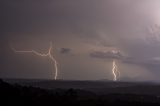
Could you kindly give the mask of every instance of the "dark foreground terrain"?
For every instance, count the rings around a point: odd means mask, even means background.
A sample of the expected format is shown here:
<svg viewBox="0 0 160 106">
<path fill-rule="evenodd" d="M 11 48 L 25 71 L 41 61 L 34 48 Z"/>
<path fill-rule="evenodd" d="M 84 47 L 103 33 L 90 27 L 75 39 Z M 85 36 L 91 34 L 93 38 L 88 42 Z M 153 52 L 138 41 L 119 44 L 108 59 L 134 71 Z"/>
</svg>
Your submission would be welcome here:
<svg viewBox="0 0 160 106">
<path fill-rule="evenodd" d="M 160 86 L 154 84 L 128 83 L 98 82 L 91 82 L 87 81 L 85 82 L 77 81 L 73 82 L 70 86 L 71 81 L 19 81 L 21 82 L 13 81 L 7 81 L 0 80 L 0 97 L 1 103 L 0 101 L 1 106 L 108 106 L 114 105 L 125 106 L 155 106 L 160 105 Z M 64 84 L 68 84 L 68 86 L 66 85 Z M 17 82 L 18 84 L 14 83 Z M 77 82 L 78 84 L 75 83 Z"/>
</svg>

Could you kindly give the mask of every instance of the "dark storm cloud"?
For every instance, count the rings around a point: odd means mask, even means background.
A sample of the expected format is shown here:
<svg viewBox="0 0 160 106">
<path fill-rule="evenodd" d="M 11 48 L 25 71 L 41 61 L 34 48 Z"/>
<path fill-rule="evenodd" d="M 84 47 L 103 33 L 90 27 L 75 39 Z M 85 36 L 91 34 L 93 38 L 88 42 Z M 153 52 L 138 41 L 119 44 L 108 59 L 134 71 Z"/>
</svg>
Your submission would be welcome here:
<svg viewBox="0 0 160 106">
<path fill-rule="evenodd" d="M 69 48 L 61 48 L 60 51 L 61 54 L 67 54 L 71 53 L 71 49 Z"/>
<path fill-rule="evenodd" d="M 84 0 L 80 1 L 78 0 L 60 1 L 56 0 L 48 1 L 41 0 L 37 2 L 38 1 L 33 1 L 29 0 L 25 1 L 26 0 L 18 1 L 4 1 L 3 6 L 4 4 L 5 14 L 4 13 L 5 17 L 6 24 L 5 22 L 6 29 L 7 31 L 18 32 L 30 32 L 42 30 L 45 32 L 49 31 L 58 32 L 63 30 L 68 32 L 70 30 L 71 32 L 86 33 L 92 30 L 94 30 L 88 26 L 90 26 L 90 24 L 97 23 L 97 20 L 99 20 L 97 16 L 94 16 L 94 12 L 96 12 L 96 15 L 98 15 L 95 8 L 96 5 L 100 5 L 102 3 L 99 3 L 94 0 L 91 3 L 90 0 Z M 91 18 L 94 17 L 96 18 Z M 86 26 L 85 28 L 83 27 Z M 86 30 L 84 29 L 87 28 Z"/>
<path fill-rule="evenodd" d="M 53 41 L 55 45 L 55 51 L 60 50 L 56 55 L 58 59 L 64 59 L 57 56 L 58 53 L 67 54 L 71 52 L 70 48 L 73 48 L 77 54 L 74 58 L 79 56 L 83 56 L 87 54 L 91 48 L 113 47 L 118 48 L 126 53 L 130 58 L 126 57 L 119 52 L 115 54 L 111 52 L 95 51 L 89 54 L 92 58 L 109 59 L 120 59 L 124 63 L 140 65 L 146 67 L 155 62 L 148 61 L 154 57 L 160 57 L 159 41 L 160 43 L 159 34 L 159 27 L 153 23 L 149 29 L 148 28 L 153 20 L 155 21 L 156 19 L 152 19 L 156 9 L 156 16 L 159 10 L 155 8 L 157 3 L 159 4 L 159 0 L 117 0 L 54 0 L 1 0 L 0 5 L 2 16 L 2 24 L 0 39 L 0 51 L 2 59 L 6 61 L 10 59 L 10 51 L 4 49 L 11 49 L 6 45 L 14 40 L 16 41 L 17 45 L 23 48 L 24 47 L 20 42 L 24 43 L 26 40 L 28 48 L 33 48 L 33 45 L 36 45 L 36 50 L 37 47 L 46 49 L 48 41 Z M 72 62 L 80 67 L 85 67 L 81 64 L 85 62 L 80 62 L 76 60 L 72 60 L 73 58 L 69 58 L 69 62 L 64 63 L 66 64 Z M 101 68 L 96 65 L 86 58 L 83 60 L 88 62 L 84 64 L 89 64 L 96 67 Z M 78 75 L 79 79 L 85 75 L 89 77 L 95 75 L 85 74 L 93 72 L 87 71 L 82 75 Z M 76 70 L 69 70 L 71 76 Z M 63 72 L 69 73 L 64 68 Z M 149 67 L 151 73 L 153 67 Z M 18 72 L 20 71 L 15 71 L 15 77 Z M 96 72 L 100 69 L 98 69 L 92 70 Z M 46 48 L 42 46 L 46 44 Z M 87 65 L 86 71 L 89 66 Z M 67 48 L 61 48 L 63 47 L 69 47 Z M 8 66 L 8 64 L 2 66 Z M 158 71 L 160 68 L 156 68 Z M 159 5 L 157 6 L 159 9 Z"/>
<path fill-rule="evenodd" d="M 119 51 L 115 53 L 114 53 L 111 51 L 103 52 L 105 51 L 95 51 L 89 54 L 90 56 L 90 57 L 94 58 L 105 59 L 123 59 L 124 57 Z"/>
</svg>

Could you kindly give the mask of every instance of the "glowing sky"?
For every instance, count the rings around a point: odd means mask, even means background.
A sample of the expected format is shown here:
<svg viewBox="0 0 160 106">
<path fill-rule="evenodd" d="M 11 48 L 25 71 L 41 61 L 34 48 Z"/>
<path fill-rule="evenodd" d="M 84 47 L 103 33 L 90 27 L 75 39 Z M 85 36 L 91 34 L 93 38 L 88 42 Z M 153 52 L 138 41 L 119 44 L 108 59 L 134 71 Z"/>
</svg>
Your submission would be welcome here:
<svg viewBox="0 0 160 106">
<path fill-rule="evenodd" d="M 112 62 L 114 58 L 118 61 L 117 65 L 121 73 L 121 80 L 137 81 L 146 80 L 144 81 L 153 80 L 160 80 L 160 5 L 160 0 L 62 0 L 33 0 L 0 0 L 1 7 L 2 19 L 1 18 L 0 53 L 1 60 L 0 65 L 0 77 L 19 78 L 52 78 L 50 65 L 48 59 L 43 59 L 29 54 L 19 55 L 14 54 L 10 48 L 11 45 L 20 50 L 35 50 L 39 52 L 44 52 L 48 46 L 48 42 L 52 41 L 54 45 L 54 53 L 59 65 L 59 79 L 73 79 L 86 80 L 109 79 L 113 79 L 112 72 Z M 115 54 L 111 52 L 115 50 Z"/>
</svg>

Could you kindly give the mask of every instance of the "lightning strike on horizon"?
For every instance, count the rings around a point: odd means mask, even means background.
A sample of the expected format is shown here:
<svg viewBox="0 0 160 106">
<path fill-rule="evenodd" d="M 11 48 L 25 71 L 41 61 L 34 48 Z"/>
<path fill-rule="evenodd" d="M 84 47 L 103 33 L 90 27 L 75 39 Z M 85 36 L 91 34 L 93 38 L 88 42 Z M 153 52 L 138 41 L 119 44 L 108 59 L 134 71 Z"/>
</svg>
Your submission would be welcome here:
<svg viewBox="0 0 160 106">
<path fill-rule="evenodd" d="M 58 68 L 56 59 L 52 56 L 51 52 L 52 48 L 52 42 L 50 42 L 50 46 L 47 53 L 40 53 L 34 50 L 27 50 L 29 51 L 25 50 L 20 50 L 22 51 L 18 50 L 14 49 L 16 48 L 11 47 L 14 52 L 17 53 L 32 53 L 38 56 L 45 57 L 50 57 L 48 58 L 52 60 L 53 63 L 54 61 L 55 73 L 54 79 L 57 80 L 58 72 Z"/>
<path fill-rule="evenodd" d="M 113 77 L 114 75 L 113 81 L 117 81 L 120 76 L 120 70 L 119 72 L 117 68 L 116 61 L 114 59 L 112 64 L 113 66 L 112 67 L 112 71 Z"/>
</svg>

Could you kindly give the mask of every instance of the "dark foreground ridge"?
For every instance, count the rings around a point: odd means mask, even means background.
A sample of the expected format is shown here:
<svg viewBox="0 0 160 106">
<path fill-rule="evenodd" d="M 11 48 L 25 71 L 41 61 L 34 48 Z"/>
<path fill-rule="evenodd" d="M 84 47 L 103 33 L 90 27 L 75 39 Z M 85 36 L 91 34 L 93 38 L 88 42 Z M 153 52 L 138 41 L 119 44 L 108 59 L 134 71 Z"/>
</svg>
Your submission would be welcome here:
<svg viewBox="0 0 160 106">
<path fill-rule="evenodd" d="M 122 94 L 114 93 L 97 95 L 96 93 L 90 91 L 75 89 L 55 89 L 49 90 L 36 87 L 27 86 L 23 86 L 16 84 L 9 84 L 5 82 L 2 80 L 0 80 L 0 92 L 1 104 L 5 104 L 2 106 L 108 106 L 114 105 L 125 106 L 155 106 L 160 105 L 160 97 L 158 96 L 151 95 L 131 94 Z"/>
</svg>

